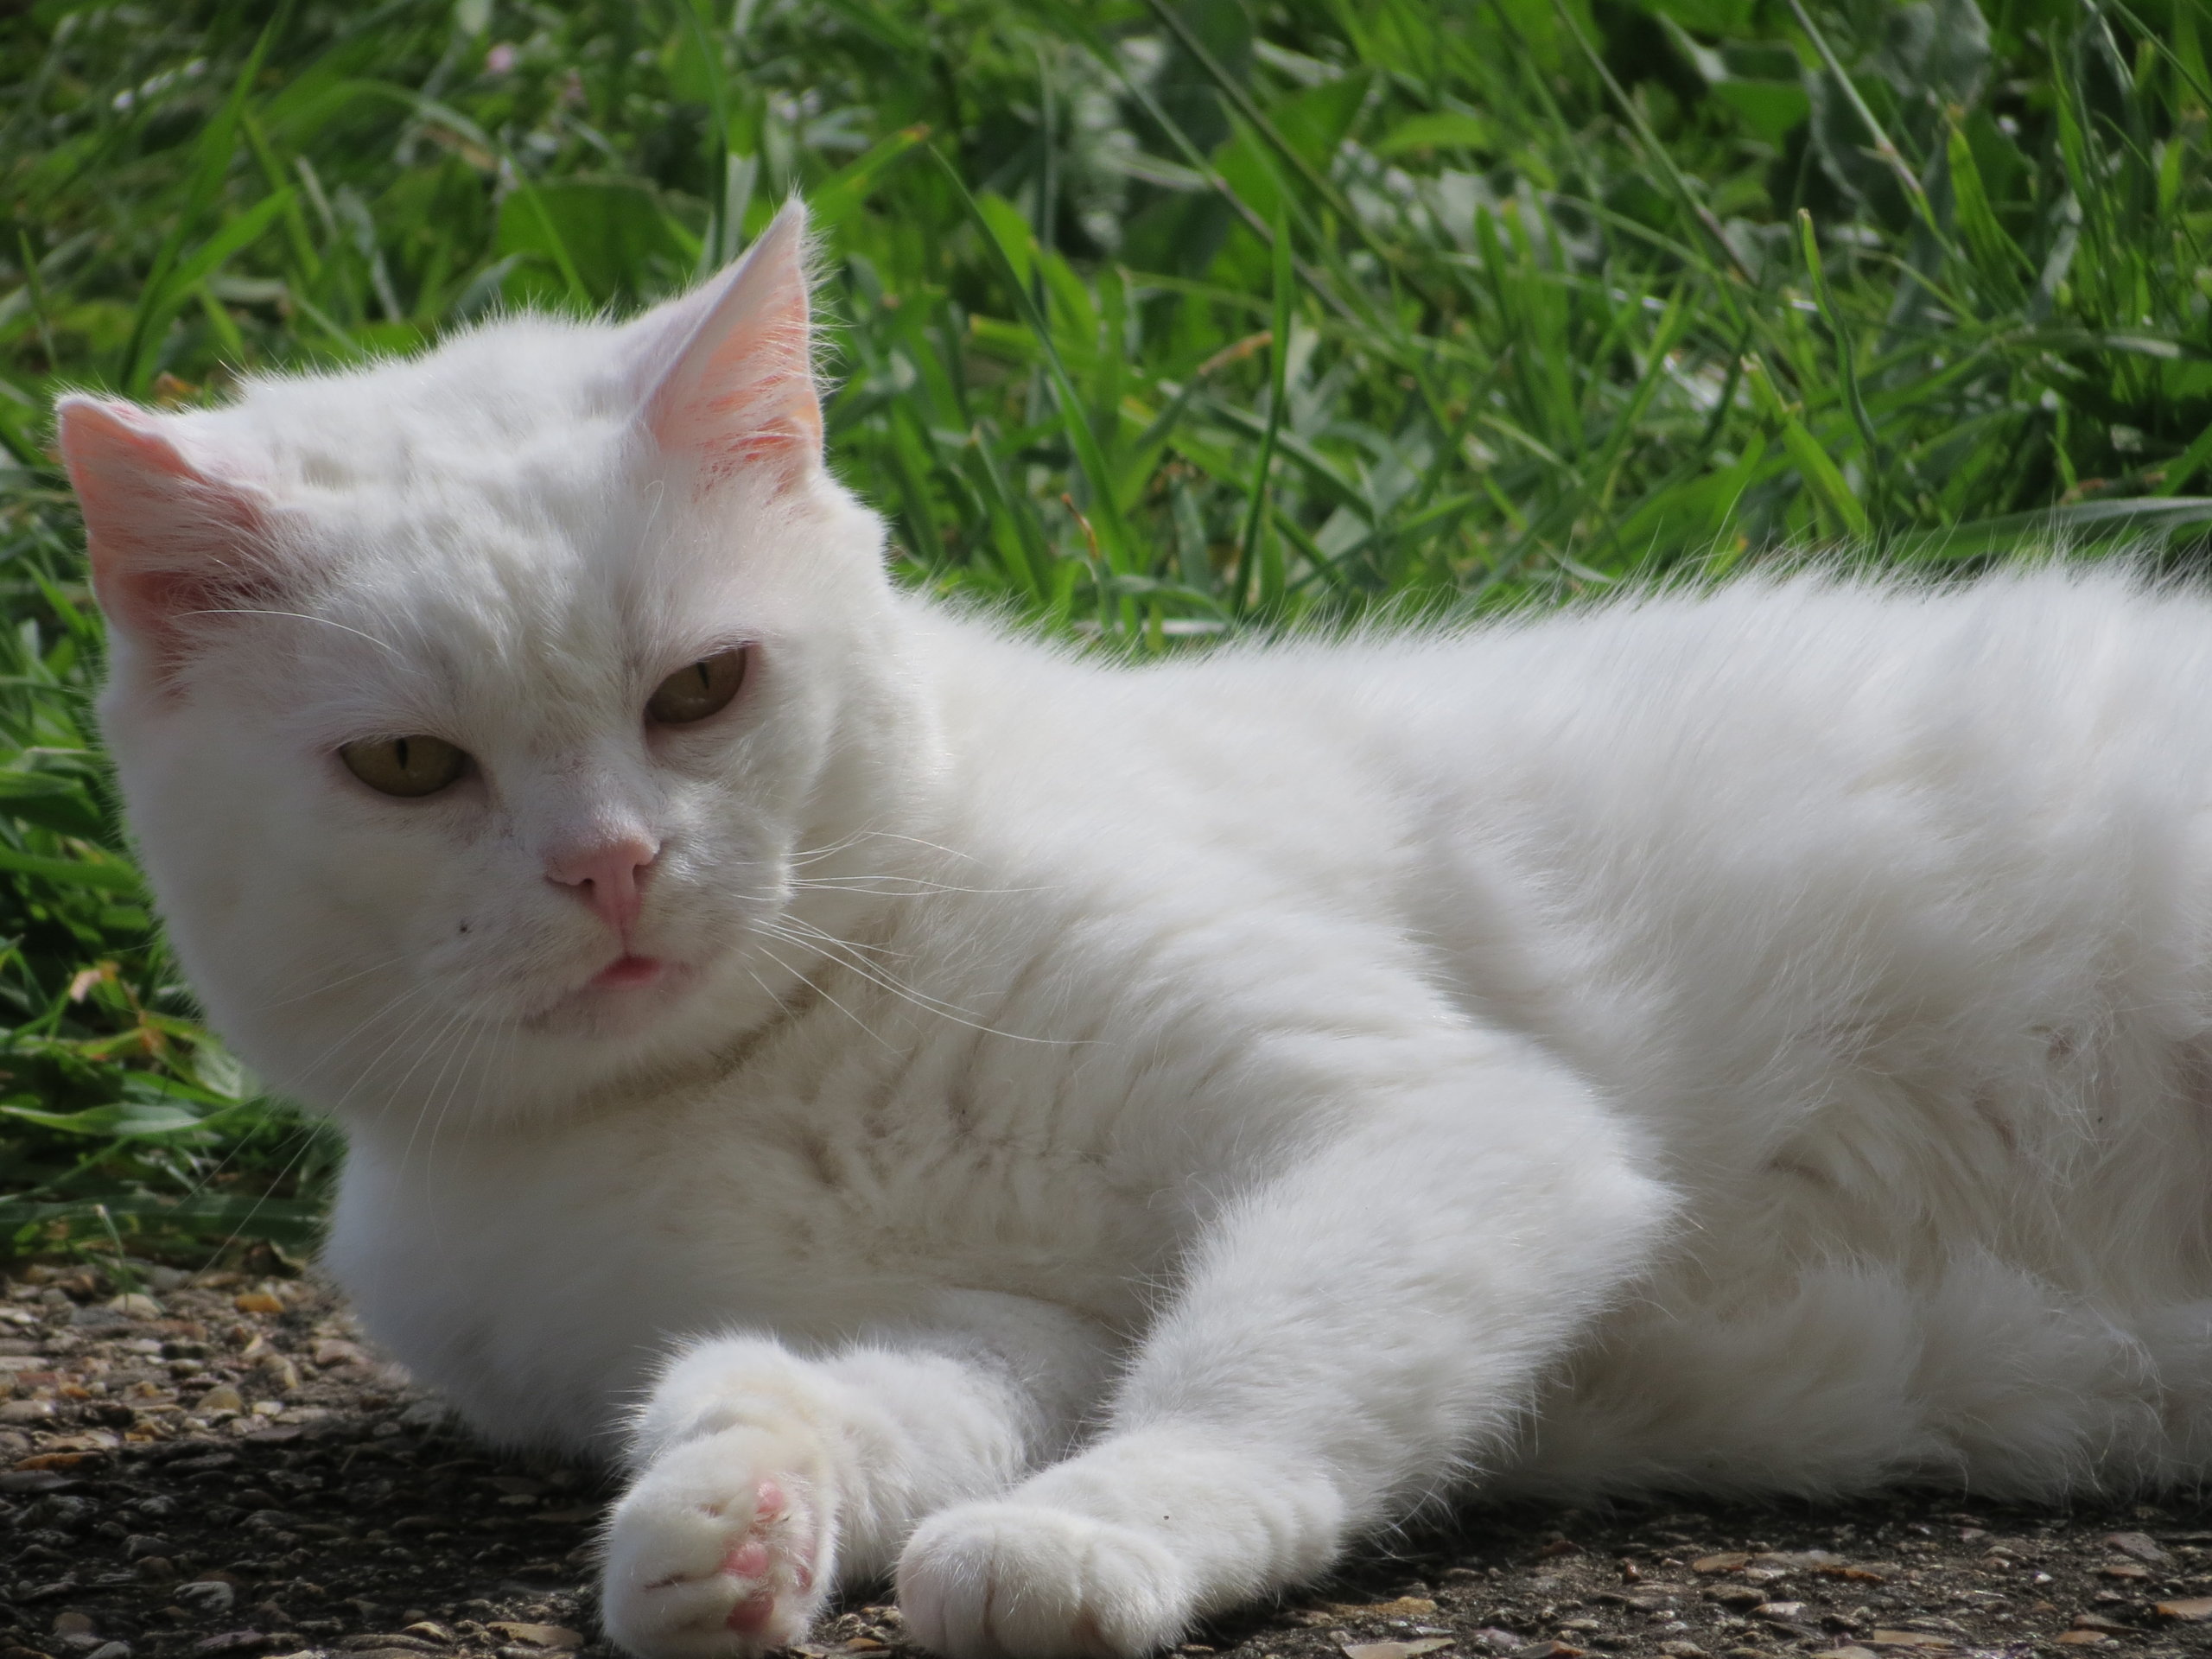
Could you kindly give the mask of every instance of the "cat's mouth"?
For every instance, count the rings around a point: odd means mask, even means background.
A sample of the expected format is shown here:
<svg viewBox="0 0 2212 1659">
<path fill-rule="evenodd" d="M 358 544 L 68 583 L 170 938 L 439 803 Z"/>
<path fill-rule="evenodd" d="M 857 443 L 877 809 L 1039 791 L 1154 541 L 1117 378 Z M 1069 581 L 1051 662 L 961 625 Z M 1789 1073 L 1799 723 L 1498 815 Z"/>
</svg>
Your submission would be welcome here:
<svg viewBox="0 0 2212 1659">
<path fill-rule="evenodd" d="M 670 972 L 671 965 L 656 957 L 626 954 L 597 973 L 588 984 L 591 989 L 621 989 L 645 988 L 657 984 Z"/>
<path fill-rule="evenodd" d="M 657 1013 L 694 975 L 694 970 L 678 961 L 626 952 L 594 973 L 588 980 L 524 1020 L 526 1027 L 540 1030 L 570 1030 L 614 1035 L 648 1024 Z"/>
</svg>

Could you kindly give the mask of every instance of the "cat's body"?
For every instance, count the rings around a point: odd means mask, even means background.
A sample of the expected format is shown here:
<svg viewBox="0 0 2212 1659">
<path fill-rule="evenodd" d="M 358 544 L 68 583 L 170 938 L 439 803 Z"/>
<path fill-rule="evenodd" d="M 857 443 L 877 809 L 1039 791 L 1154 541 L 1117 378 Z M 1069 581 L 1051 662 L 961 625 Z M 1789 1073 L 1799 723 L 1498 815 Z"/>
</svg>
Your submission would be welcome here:
<svg viewBox="0 0 2212 1659">
<path fill-rule="evenodd" d="M 823 1342 L 961 1288 L 1039 1298 L 1133 1333 L 1206 1214 L 1300 1127 L 1297 1102 L 1211 1097 L 1198 1078 L 1281 1007 L 1356 1034 L 1365 1018 L 1452 1018 L 1530 1038 L 1599 1084 L 1682 1214 L 1644 1283 L 1599 1331 L 1665 1370 L 1630 1363 L 1650 1421 L 1632 1440 L 1567 1394 L 1530 1447 L 1534 1470 L 1602 1485 L 1675 1478 L 1806 1487 L 1935 1467 L 2012 1490 L 2166 1473 L 2132 1346 L 2192 1303 L 2197 1344 L 2212 1339 L 2204 1198 L 2212 1168 L 2210 729 L 2192 711 L 2212 690 L 2212 613 L 2055 571 L 1942 596 L 1801 584 L 1612 608 L 1458 639 L 1285 649 L 1143 671 L 1086 666 L 914 607 L 947 713 L 944 811 L 855 848 L 878 898 L 780 1021 L 645 1103 L 614 1099 L 558 1139 L 399 1129 L 358 1146 L 332 1258 L 377 1322 L 424 1360 L 500 1319 L 505 1361 L 431 1367 L 486 1427 L 578 1440 L 601 1427 L 662 1332 L 726 1320 Z M 701 1228 L 683 1249 L 632 1229 L 639 1185 Z M 2168 1353 L 2168 1382 L 2212 1384 L 2206 1356 Z M 1691 1313 L 1735 1314 L 1715 1347 Z"/>
<path fill-rule="evenodd" d="M 790 222 L 743 274 L 628 331 L 576 331 L 567 371 L 518 325 L 380 382 L 274 386 L 169 438 L 113 405 L 75 404 L 67 440 L 124 650 L 107 718 L 149 872 L 213 1017 L 276 1082 L 335 1113 L 353 1146 L 328 1258 L 375 1332 L 493 1435 L 623 1446 L 639 1476 L 609 1529 L 609 1627 L 649 1659 L 749 1652 L 796 1635 L 835 1580 L 893 1569 L 922 1637 L 956 1656 L 1139 1653 L 1204 1612 L 1297 1579 L 1463 1473 L 1557 1488 L 1825 1489 L 1927 1475 L 2026 1493 L 2199 1477 L 2212 1457 L 2212 606 L 2056 569 L 1941 594 L 1803 580 L 1645 601 L 1467 634 L 1288 645 L 1140 670 L 1084 663 L 888 589 L 868 519 L 820 474 Z M 475 757 L 418 799 L 378 800 L 341 776 L 396 778 L 412 731 Z M 746 676 L 709 716 L 652 716 L 693 660 Z M 354 435 L 344 454 L 283 430 L 288 397 Z M 440 456 L 437 423 L 506 422 L 500 444 Z M 196 552 L 245 522 L 251 561 Z M 188 534 L 145 511 L 181 487 Z"/>
<path fill-rule="evenodd" d="M 789 1011 L 683 1076 L 510 1133 L 397 1122 L 357 1139 L 329 1259 L 372 1322 L 493 1433 L 581 1443 L 616 1421 L 669 1332 L 738 1324 L 811 1345 L 909 1317 L 948 1290 L 1034 1298 L 1136 1337 L 1210 1212 L 1306 1130 L 1306 1103 L 1204 1086 L 1273 1020 L 1321 1037 L 1443 1019 L 1529 1039 L 1599 1084 L 1634 1161 L 1673 1193 L 1675 1216 L 1628 1296 L 1611 1289 L 1540 1429 L 1482 1459 L 1510 1475 L 1611 1488 L 1673 1479 L 1799 1490 L 1930 1471 L 2024 1491 L 2179 1473 L 2145 1389 L 2154 1357 L 2168 1385 L 2212 1389 L 2212 607 L 2142 595 L 2126 579 L 2053 570 L 1943 594 L 1801 582 L 1616 606 L 1457 638 L 1279 648 L 1150 670 L 1089 665 L 911 601 L 947 757 L 937 811 L 847 848 L 850 949 L 810 959 Z M 640 1213 L 687 1217 L 682 1235 L 635 1226 Z"/>
</svg>

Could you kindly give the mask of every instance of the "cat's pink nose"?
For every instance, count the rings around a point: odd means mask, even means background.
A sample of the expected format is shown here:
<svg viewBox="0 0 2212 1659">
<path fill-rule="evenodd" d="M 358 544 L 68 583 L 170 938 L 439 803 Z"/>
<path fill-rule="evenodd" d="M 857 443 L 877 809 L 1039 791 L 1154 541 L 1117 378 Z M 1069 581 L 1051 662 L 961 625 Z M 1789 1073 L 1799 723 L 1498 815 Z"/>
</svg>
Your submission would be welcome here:
<svg viewBox="0 0 2212 1659">
<path fill-rule="evenodd" d="M 639 914 L 641 883 L 658 853 L 658 848 L 639 836 L 630 836 L 575 851 L 549 855 L 545 869 L 550 880 L 570 887 L 618 932 L 626 933 Z"/>
</svg>

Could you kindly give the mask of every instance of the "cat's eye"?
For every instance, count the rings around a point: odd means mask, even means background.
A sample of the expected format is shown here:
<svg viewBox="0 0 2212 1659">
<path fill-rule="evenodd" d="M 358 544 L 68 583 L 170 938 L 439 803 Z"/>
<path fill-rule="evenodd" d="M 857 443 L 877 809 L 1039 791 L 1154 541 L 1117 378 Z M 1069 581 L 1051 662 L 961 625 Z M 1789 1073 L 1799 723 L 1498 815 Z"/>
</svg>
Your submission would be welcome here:
<svg viewBox="0 0 2212 1659">
<path fill-rule="evenodd" d="M 713 654 L 673 673 L 660 683 L 646 703 L 646 715 L 655 723 L 665 725 L 690 724 L 705 719 L 726 708 L 735 696 L 744 678 L 747 652 L 743 647 L 734 647 Z"/>
<path fill-rule="evenodd" d="M 467 753 L 441 738 L 419 734 L 391 738 L 365 739 L 346 744 L 338 752 L 347 768 L 367 786 L 393 797 L 413 798 L 431 795 L 454 784 L 467 768 Z"/>
</svg>

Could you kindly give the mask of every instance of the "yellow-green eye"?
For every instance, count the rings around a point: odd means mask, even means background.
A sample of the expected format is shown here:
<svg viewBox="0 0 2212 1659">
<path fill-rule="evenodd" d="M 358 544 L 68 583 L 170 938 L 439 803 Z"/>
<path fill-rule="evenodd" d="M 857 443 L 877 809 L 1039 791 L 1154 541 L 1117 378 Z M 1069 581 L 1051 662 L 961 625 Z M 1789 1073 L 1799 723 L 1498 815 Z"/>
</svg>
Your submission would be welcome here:
<svg viewBox="0 0 2212 1659">
<path fill-rule="evenodd" d="M 686 724 L 703 720 L 726 708 L 735 696 L 744 677 L 746 654 L 743 647 L 733 647 L 704 658 L 673 673 L 660 683 L 646 704 L 646 715 L 656 723 L 666 725 Z"/>
<path fill-rule="evenodd" d="M 443 739 L 420 734 L 391 738 L 365 739 L 342 746 L 340 756 L 352 772 L 369 787 L 391 796 L 407 798 L 428 796 L 444 789 L 460 779 L 467 763 L 467 754 Z"/>
</svg>

